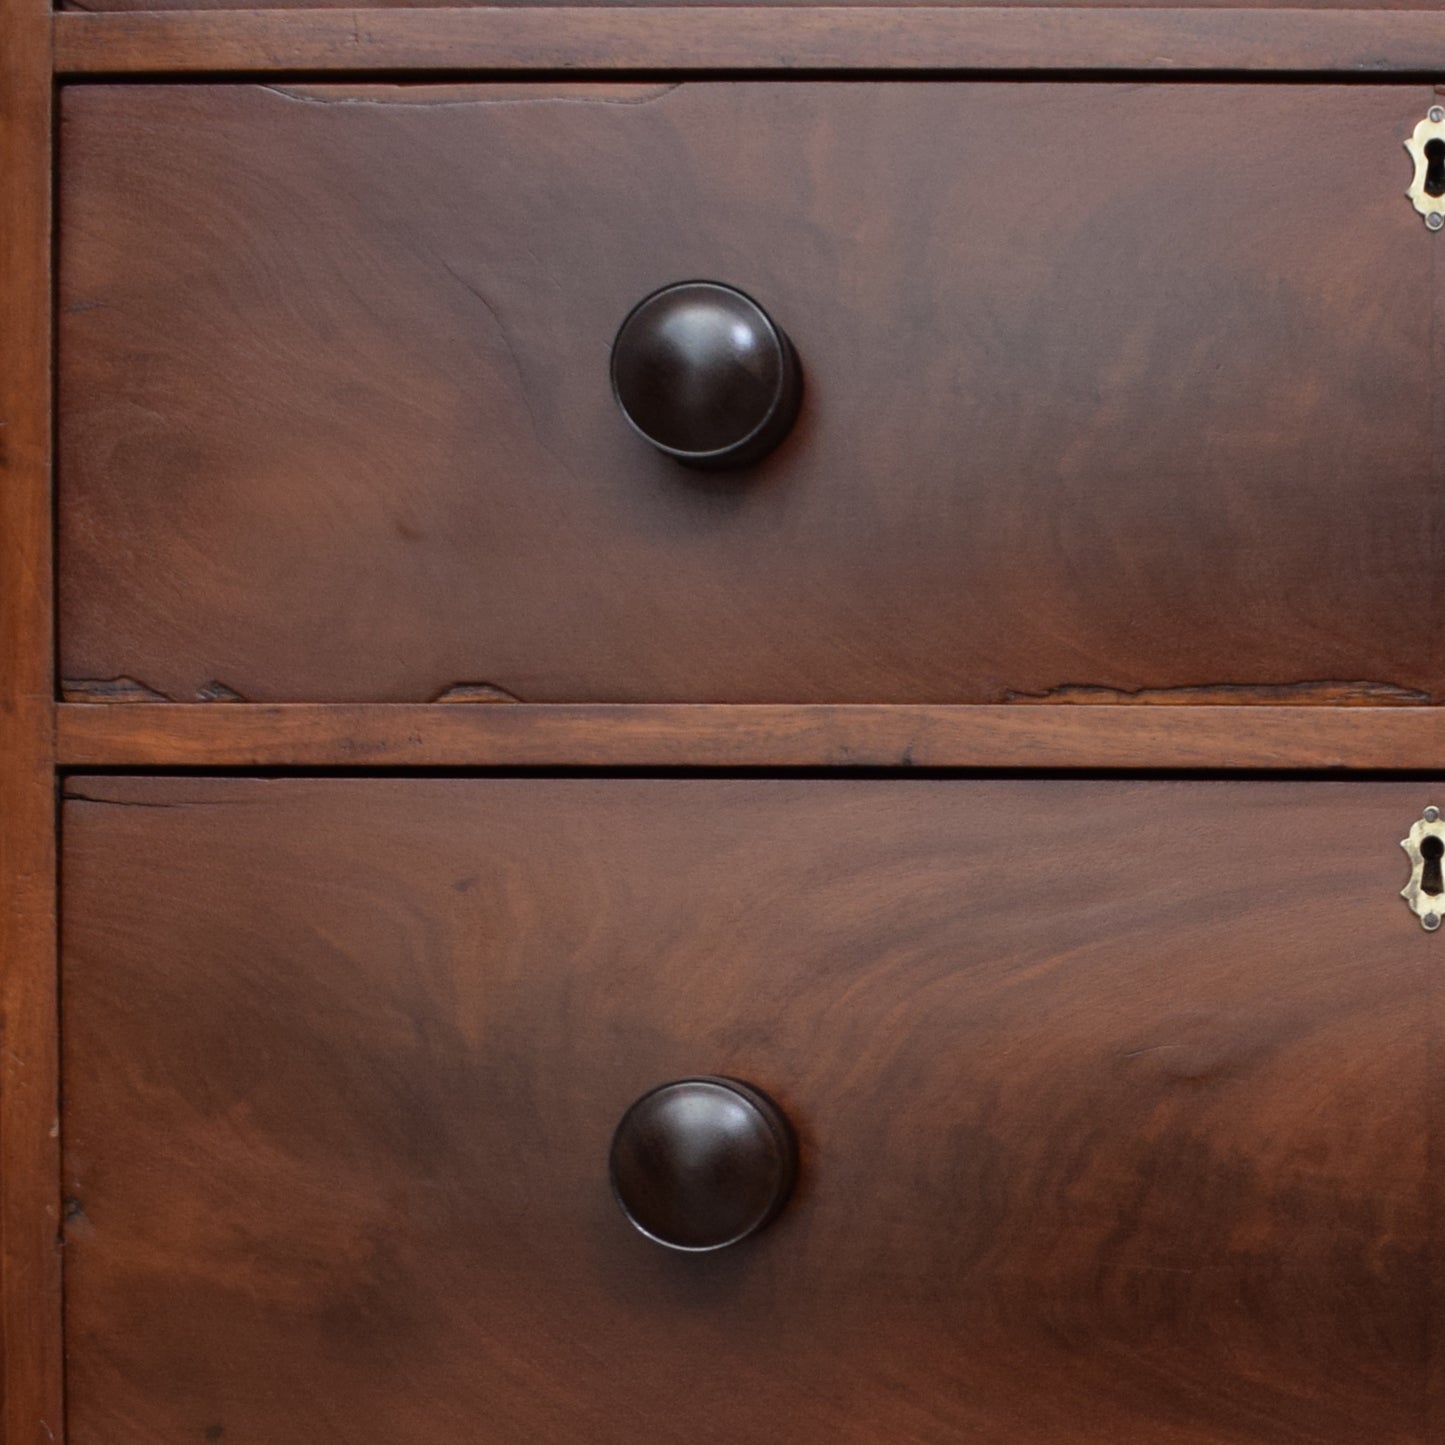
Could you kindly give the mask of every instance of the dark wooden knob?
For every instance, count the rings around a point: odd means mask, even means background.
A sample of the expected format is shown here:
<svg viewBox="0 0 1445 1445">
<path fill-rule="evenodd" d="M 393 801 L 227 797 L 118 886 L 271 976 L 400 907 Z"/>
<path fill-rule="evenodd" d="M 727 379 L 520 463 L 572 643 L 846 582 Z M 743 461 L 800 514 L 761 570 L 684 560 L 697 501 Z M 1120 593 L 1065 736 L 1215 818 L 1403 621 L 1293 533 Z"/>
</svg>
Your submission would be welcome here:
<svg viewBox="0 0 1445 1445">
<path fill-rule="evenodd" d="M 797 415 L 802 389 L 800 365 L 788 338 L 755 301 L 732 287 L 710 282 L 689 282 L 669 286 L 644 299 L 625 319 L 613 344 L 611 370 L 614 395 L 627 421 L 654 447 L 688 465 L 709 468 L 739 467 L 761 459 L 783 439 Z"/>
<path fill-rule="evenodd" d="M 613 1136 L 610 1159 L 611 1182 L 622 1211 L 638 1230 L 656 1242 L 678 1250 L 702 1252 L 733 1245 L 762 1229 L 786 1203 L 796 1177 L 796 1140 L 785 1116 L 762 1092 L 733 1079 L 705 1076 L 667 1083 L 642 1096 L 626 1111 Z"/>
</svg>

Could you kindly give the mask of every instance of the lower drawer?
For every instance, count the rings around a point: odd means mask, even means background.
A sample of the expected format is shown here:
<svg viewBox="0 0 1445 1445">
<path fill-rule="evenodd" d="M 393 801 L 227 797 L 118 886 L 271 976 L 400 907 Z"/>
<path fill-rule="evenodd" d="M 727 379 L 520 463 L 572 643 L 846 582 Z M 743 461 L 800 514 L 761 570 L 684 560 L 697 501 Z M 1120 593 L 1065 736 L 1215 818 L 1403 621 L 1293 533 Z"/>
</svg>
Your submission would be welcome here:
<svg viewBox="0 0 1445 1445">
<path fill-rule="evenodd" d="M 669 778 L 302 780 L 92 778 L 75 780 L 64 813 L 63 1105 L 69 1429 L 72 1445 L 223 1441 L 228 1445 L 410 1445 L 449 1439 L 524 1445 L 875 1445 L 879 1442 L 1424 1442 L 1431 1434 L 1430 1344 L 1440 1293 L 1438 1249 L 1441 947 L 1397 897 L 1407 869 L 1397 842 L 1434 796 L 1419 783 Z M 702 1074 L 747 1080 L 790 1119 L 801 1153 L 796 1185 L 776 1220 L 744 1243 L 705 1254 L 669 1251 L 629 1226 L 608 1185 L 609 1141 L 630 1103 L 661 1082 Z"/>
</svg>

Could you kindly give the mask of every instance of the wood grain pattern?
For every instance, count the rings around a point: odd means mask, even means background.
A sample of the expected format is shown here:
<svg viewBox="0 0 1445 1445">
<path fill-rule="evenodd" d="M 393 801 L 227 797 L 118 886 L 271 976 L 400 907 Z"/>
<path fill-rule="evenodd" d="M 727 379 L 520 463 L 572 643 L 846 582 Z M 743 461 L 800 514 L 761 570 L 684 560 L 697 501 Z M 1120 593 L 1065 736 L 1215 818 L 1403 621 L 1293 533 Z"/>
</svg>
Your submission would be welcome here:
<svg viewBox="0 0 1445 1445">
<path fill-rule="evenodd" d="M 0 1439 L 7 1445 L 55 1445 L 63 1435 L 60 1341 L 58 1054 L 56 1028 L 55 811 L 53 760 L 53 637 L 51 613 L 51 82 L 50 7 L 41 0 L 0 0 L 0 413 Z"/>
<path fill-rule="evenodd" d="M 533 6 L 389 9 L 174 10 L 164 4 L 141 7 L 154 13 L 63 13 L 56 17 L 57 67 L 63 74 L 339 72 L 374 74 L 433 70 L 618 71 L 914 71 L 980 74 L 1001 71 L 1259 72 L 1427 75 L 1445 68 L 1445 18 L 1435 8 L 1395 9 L 1361 3 L 1345 8 L 1082 7 L 714 6 Z"/>
<path fill-rule="evenodd" d="M 1435 535 L 1443 500 L 1432 412 L 1438 244 L 1402 195 L 1411 170 L 1401 142 L 1435 97 L 1429 86 L 769 83 L 591 84 L 567 87 L 83 86 L 66 90 L 62 296 L 62 663 L 68 679 L 128 678 L 174 700 L 423 702 L 457 685 L 486 684 L 527 702 L 994 702 L 1055 691 L 1329 686 L 1445 698 Z M 608 390 L 607 347 L 630 306 L 661 283 L 697 275 L 726 280 L 757 296 L 799 345 L 807 380 L 802 416 L 784 445 L 747 477 L 700 478 L 653 452 L 620 419 Z M 1307 153 L 1329 157 L 1329 185 L 1285 185 Z"/>
<path fill-rule="evenodd" d="M 1150 706 L 966 707 L 727 705 L 227 705 L 67 704 L 58 709 L 57 744 L 60 765 L 72 768 L 419 767 L 834 767 L 1341 770 L 1436 771 L 1445 755 L 1445 712 L 1430 708 Z"/>
<path fill-rule="evenodd" d="M 80 780 L 65 808 L 67 1314 L 72 1445 L 213 1439 L 245 1445 L 403 1445 L 428 1441 L 877 1445 L 1096 1445 L 1104 1439 L 1167 1445 L 1425 1445 L 1438 1217 L 1431 1219 L 1440 1035 L 1438 946 L 1402 905 L 1399 836 L 1436 794 L 1421 784 L 687 780 Z M 748 1247 L 700 1259 L 665 1254 L 628 1230 L 605 1185 L 608 1136 L 625 1106 L 652 1084 L 700 1071 L 745 1077 L 770 1093 L 801 1131 L 800 1190 L 781 1218 Z"/>
</svg>

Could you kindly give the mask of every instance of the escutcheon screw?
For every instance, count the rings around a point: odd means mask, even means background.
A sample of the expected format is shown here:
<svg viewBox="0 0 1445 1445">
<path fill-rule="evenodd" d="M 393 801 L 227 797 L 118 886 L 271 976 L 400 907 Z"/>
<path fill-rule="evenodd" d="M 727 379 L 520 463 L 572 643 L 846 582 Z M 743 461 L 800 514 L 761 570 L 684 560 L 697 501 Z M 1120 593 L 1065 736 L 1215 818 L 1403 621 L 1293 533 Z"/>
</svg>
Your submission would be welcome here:
<svg viewBox="0 0 1445 1445">
<path fill-rule="evenodd" d="M 1438 123 L 1445 120 L 1445 108 L 1435 106 L 1430 109 L 1428 113 L 1430 121 Z"/>
</svg>

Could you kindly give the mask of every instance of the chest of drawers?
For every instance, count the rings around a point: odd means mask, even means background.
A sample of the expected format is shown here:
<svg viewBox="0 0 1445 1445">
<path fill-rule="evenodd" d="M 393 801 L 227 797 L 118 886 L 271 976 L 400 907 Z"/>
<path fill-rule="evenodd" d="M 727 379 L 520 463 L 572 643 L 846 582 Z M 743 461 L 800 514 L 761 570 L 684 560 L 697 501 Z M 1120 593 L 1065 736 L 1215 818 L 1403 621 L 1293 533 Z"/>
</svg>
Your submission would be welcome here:
<svg viewBox="0 0 1445 1445">
<path fill-rule="evenodd" d="M 1441 352 L 1445 14 L 1392 6 L 528 7 L 44 7 L 4 0 L 2 466 L 0 1312 L 4 1445 L 626 1442 L 1061 1445 L 1423 1445 L 1445 1438 L 1442 910 Z"/>
</svg>

